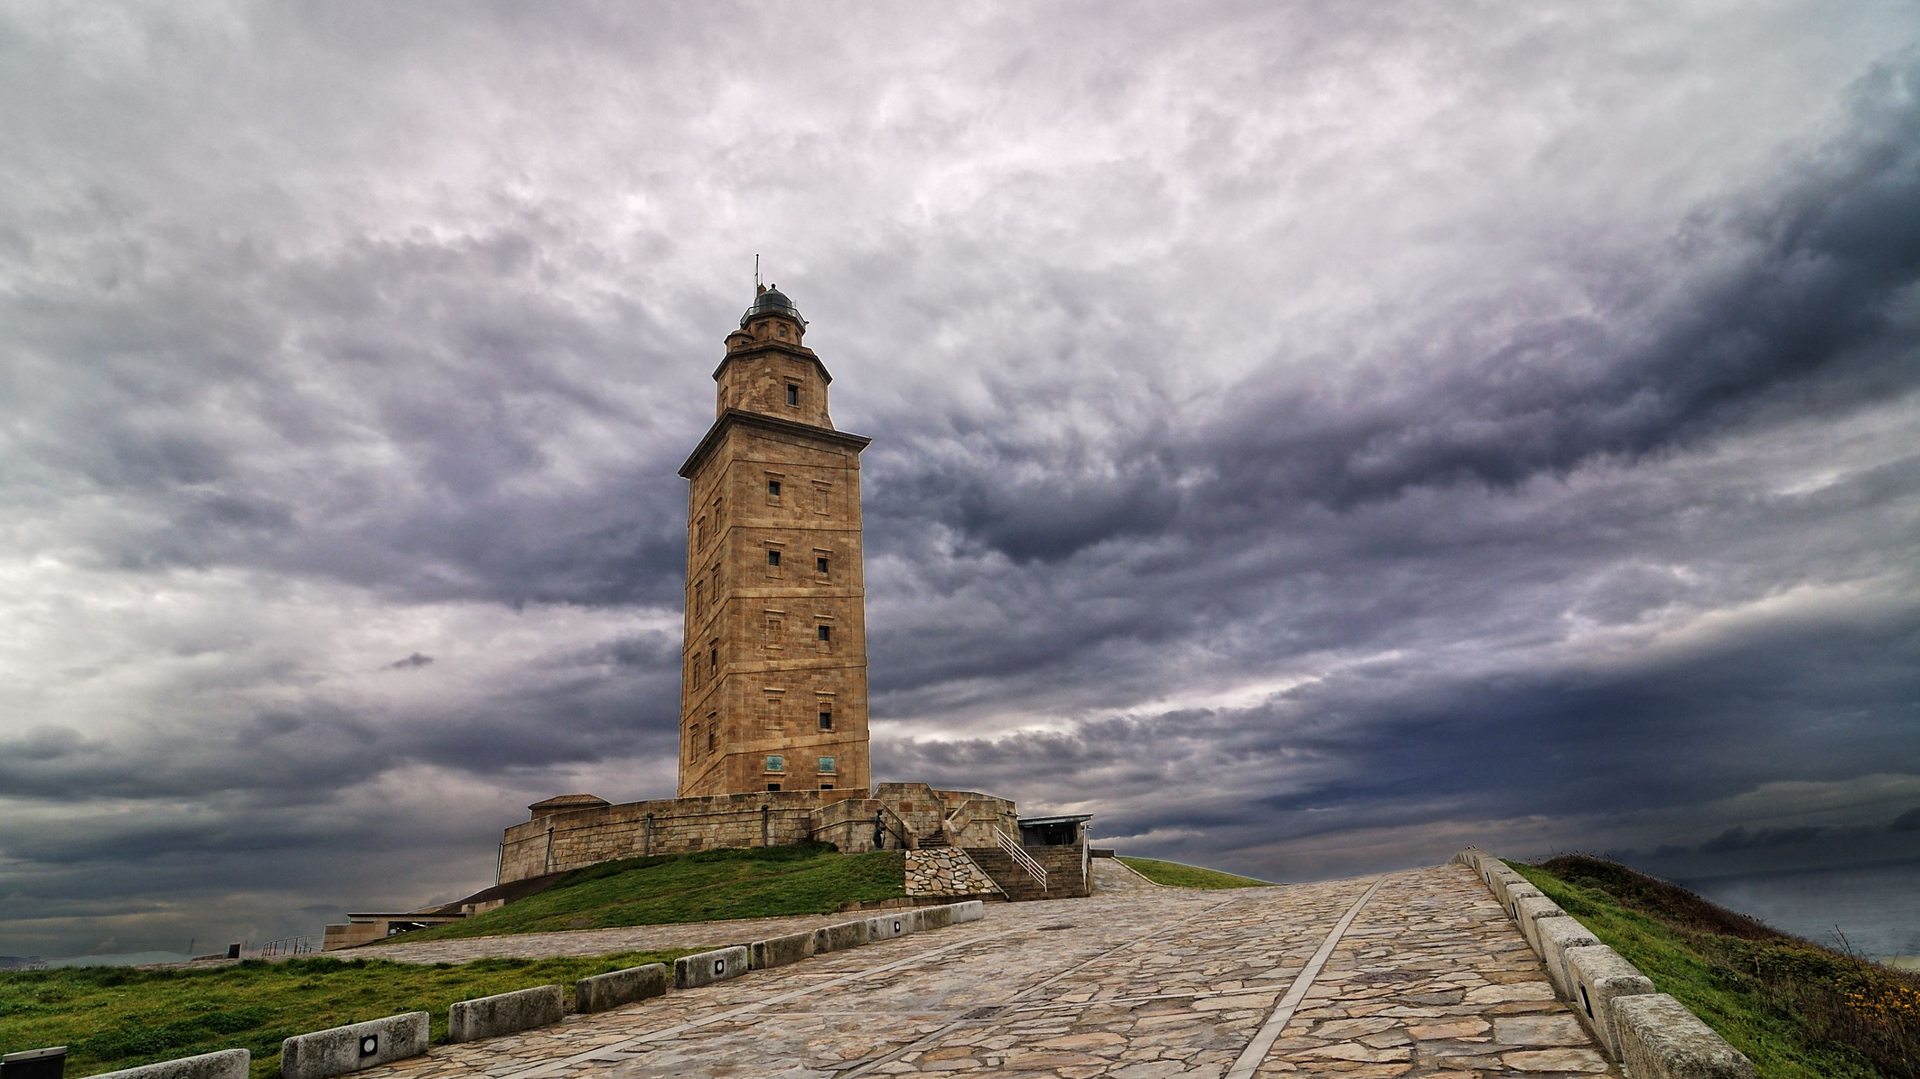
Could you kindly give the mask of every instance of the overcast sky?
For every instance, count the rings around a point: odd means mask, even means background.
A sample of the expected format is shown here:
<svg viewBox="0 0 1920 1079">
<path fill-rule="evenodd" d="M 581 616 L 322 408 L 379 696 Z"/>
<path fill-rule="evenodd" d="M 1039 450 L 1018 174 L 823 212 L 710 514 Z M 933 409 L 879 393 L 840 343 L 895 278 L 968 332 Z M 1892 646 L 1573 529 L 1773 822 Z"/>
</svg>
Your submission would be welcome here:
<svg viewBox="0 0 1920 1079">
<path fill-rule="evenodd" d="M 1469 841 L 1517 855 L 1600 848 L 1687 870 L 1920 857 L 1920 9 L 1904 3 L 742 5 L 180 4 L 5 5 L 0 28 L 0 954 L 125 952 L 313 932 L 345 912 L 450 898 L 491 883 L 498 832 L 547 794 L 672 795 L 686 490 L 674 471 L 713 418 L 710 374 L 751 291 L 754 253 L 810 320 L 840 428 L 874 438 L 864 458 L 875 775 L 1012 795 L 1026 811 L 1093 812 L 1096 834 L 1127 849 L 1293 880 L 1436 862 Z"/>
</svg>

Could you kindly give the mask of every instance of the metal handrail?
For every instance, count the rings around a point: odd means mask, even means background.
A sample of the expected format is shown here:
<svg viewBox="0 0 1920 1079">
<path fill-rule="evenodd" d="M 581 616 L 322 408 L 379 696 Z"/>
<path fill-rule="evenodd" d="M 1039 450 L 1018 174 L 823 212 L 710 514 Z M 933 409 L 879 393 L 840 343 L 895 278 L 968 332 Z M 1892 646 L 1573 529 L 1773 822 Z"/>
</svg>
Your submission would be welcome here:
<svg viewBox="0 0 1920 1079">
<path fill-rule="evenodd" d="M 1025 852 L 1018 843 L 1012 840 L 1003 830 L 996 828 L 993 832 L 1000 847 L 1043 888 L 1048 888 L 1046 869 Z"/>
</svg>

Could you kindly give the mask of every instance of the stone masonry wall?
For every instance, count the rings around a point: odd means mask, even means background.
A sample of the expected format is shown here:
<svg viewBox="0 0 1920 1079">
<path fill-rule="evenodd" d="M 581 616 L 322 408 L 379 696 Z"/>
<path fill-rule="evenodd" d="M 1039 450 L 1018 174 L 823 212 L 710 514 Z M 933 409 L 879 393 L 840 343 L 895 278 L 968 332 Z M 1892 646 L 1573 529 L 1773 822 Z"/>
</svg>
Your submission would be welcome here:
<svg viewBox="0 0 1920 1079">
<path fill-rule="evenodd" d="M 956 848 L 935 848 L 906 852 L 905 890 L 908 897 L 933 896 L 966 896 L 1004 893 L 964 851 Z"/>
</svg>

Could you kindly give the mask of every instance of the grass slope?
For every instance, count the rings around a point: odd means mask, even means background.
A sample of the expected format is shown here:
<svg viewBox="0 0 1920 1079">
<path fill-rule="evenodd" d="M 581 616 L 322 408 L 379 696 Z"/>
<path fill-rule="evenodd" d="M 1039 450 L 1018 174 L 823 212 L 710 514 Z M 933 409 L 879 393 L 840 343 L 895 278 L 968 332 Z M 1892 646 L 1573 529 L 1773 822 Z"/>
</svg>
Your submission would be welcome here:
<svg viewBox="0 0 1920 1079">
<path fill-rule="evenodd" d="M 607 862 L 566 875 L 544 891 L 473 918 L 388 939 L 390 943 L 564 930 L 833 912 L 847 902 L 892 898 L 904 895 L 904 856 L 896 850 L 843 855 L 822 844 L 784 847 L 719 850 Z"/>
<path fill-rule="evenodd" d="M 1267 882 L 1210 869 L 1162 860 L 1133 857 L 1120 857 L 1120 861 L 1155 883 L 1173 887 L 1205 889 L 1224 889 L 1266 886 Z"/>
<path fill-rule="evenodd" d="M 649 962 L 670 962 L 687 951 L 531 960 L 485 959 L 462 964 L 418 965 L 381 960 L 304 958 L 272 963 L 256 960 L 214 969 L 95 967 L 0 973 L 0 1053 L 65 1044 L 69 1047 L 67 1075 L 78 1076 L 231 1048 L 250 1049 L 253 1077 L 277 1076 L 281 1041 L 292 1035 L 414 1010 L 431 1013 L 433 1040 L 444 1038 L 448 1006 L 459 1000 L 557 982 L 570 994 L 574 979 Z"/>
<path fill-rule="evenodd" d="M 1569 854 L 1536 866 L 1508 863 L 1655 982 L 1656 989 L 1678 998 L 1750 1059 L 1767 1079 L 1915 1079 L 1920 1076 L 1920 979 L 1786 935 L 1748 917 L 1720 908 L 1681 888 L 1600 859 Z"/>
</svg>

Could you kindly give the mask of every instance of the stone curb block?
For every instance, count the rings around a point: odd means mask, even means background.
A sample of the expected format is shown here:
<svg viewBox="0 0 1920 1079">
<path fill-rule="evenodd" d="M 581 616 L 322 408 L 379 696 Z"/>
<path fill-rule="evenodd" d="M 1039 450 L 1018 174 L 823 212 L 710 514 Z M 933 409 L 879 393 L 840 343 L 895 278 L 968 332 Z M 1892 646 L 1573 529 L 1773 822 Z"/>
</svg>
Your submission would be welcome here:
<svg viewBox="0 0 1920 1079">
<path fill-rule="evenodd" d="M 1621 1060 L 1634 1079 L 1756 1079 L 1754 1065 L 1673 997 L 1664 992 L 1616 999 L 1614 1009 L 1622 1049 Z"/>
<path fill-rule="evenodd" d="M 870 943 L 894 938 L 914 933 L 918 928 L 917 921 L 912 912 L 902 911 L 893 915 L 877 917 L 867 919 L 868 931 L 868 939 Z"/>
<path fill-rule="evenodd" d="M 867 943 L 867 921 L 861 920 L 825 926 L 815 930 L 815 953 L 820 954 L 860 946 Z"/>
<path fill-rule="evenodd" d="M 665 964 L 655 963 L 610 972 L 581 979 L 575 982 L 575 1010 L 580 1013 L 600 1012 L 639 1000 L 666 994 L 671 977 Z"/>
<path fill-rule="evenodd" d="M 557 1023 L 564 1017 L 564 998 L 560 985 L 546 985 L 453 1003 L 450 1010 L 447 1040 L 454 1043 L 471 1041 Z"/>
<path fill-rule="evenodd" d="M 749 967 L 752 971 L 791 964 L 812 956 L 816 949 L 817 931 L 807 931 L 800 933 L 785 935 L 755 942 L 750 945 Z"/>
<path fill-rule="evenodd" d="M 953 908 L 950 904 L 921 908 L 919 912 L 923 929 L 935 929 L 949 927 L 953 921 Z"/>
<path fill-rule="evenodd" d="M 675 988 L 682 989 L 698 987 L 737 977 L 747 972 L 750 966 L 749 948 L 743 945 L 735 945 L 679 958 L 675 962 Z"/>
<path fill-rule="evenodd" d="M 1621 1048 L 1614 1007 L 1619 998 L 1654 993 L 1653 983 L 1612 949 L 1602 944 L 1567 949 L 1567 968 L 1573 989 L 1569 999 L 1576 1013 L 1585 1019 L 1615 1060 L 1621 1059 Z"/>
<path fill-rule="evenodd" d="M 953 912 L 952 924 L 960 924 L 983 919 L 985 914 L 985 903 L 980 900 L 971 900 L 949 905 Z"/>
<path fill-rule="evenodd" d="M 1576 988 L 1567 965 L 1568 949 L 1598 945 L 1598 941 L 1582 923 L 1561 911 L 1562 917 L 1536 917 L 1534 924 L 1536 937 L 1539 943 L 1538 953 L 1556 990 L 1563 999 L 1571 1001 L 1576 997 Z"/>
<path fill-rule="evenodd" d="M 250 1066 L 250 1051 L 245 1049 L 230 1049 L 99 1074 L 95 1079 L 247 1079 Z"/>
<path fill-rule="evenodd" d="M 1522 900 L 1531 899 L 1546 899 L 1545 894 L 1530 884 L 1514 884 L 1507 888 L 1503 904 L 1510 918 L 1520 923 L 1519 905 Z"/>
<path fill-rule="evenodd" d="M 325 1079 L 424 1054 L 428 1047 L 429 1013 L 418 1011 L 332 1028 L 286 1038 L 282 1044 L 280 1073 L 284 1079 Z"/>
<path fill-rule="evenodd" d="M 1542 919 L 1567 918 L 1565 912 L 1549 899 L 1542 895 L 1518 896 L 1514 902 L 1514 917 L 1518 927 L 1529 944 L 1544 963 L 1545 955 L 1538 932 L 1538 922 Z"/>
</svg>

